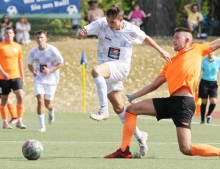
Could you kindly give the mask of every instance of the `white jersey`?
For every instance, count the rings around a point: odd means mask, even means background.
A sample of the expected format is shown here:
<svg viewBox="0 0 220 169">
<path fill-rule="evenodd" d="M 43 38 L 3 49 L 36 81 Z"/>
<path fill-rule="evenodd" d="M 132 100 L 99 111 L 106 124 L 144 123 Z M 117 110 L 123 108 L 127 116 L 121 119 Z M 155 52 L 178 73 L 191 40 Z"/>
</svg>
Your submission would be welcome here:
<svg viewBox="0 0 220 169">
<path fill-rule="evenodd" d="M 123 19 L 124 26 L 122 30 L 114 30 L 114 31 L 110 29 L 107 23 L 106 16 L 95 21 L 84 27 L 88 31 L 88 35 L 97 35 L 99 40 L 97 54 L 98 52 L 98 60 L 99 64 L 104 62 L 111 61 L 121 61 L 130 63 L 132 52 L 132 48 L 134 43 L 140 44 L 145 40 L 146 36 L 146 34 L 138 27 L 124 20 Z"/>
<path fill-rule="evenodd" d="M 48 84 L 55 85 L 59 83 L 59 69 L 56 70 L 46 75 L 43 72 L 42 74 L 42 69 L 45 65 L 48 69 L 49 68 L 53 67 L 60 63 L 63 63 L 63 58 L 61 54 L 57 48 L 51 45 L 47 44 L 47 45 L 46 49 L 42 51 L 40 50 L 39 50 L 38 46 L 33 48 L 30 52 L 28 58 L 28 63 L 29 65 L 33 65 L 35 61 L 35 70 L 38 71 L 38 76 L 34 77 L 34 82 L 37 83 L 44 84 Z"/>
</svg>

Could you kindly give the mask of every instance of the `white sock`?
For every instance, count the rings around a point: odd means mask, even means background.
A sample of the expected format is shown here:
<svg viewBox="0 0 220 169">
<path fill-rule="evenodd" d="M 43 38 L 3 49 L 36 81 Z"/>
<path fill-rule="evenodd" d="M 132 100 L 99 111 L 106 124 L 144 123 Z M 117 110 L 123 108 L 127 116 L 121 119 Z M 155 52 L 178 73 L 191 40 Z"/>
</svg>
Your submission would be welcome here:
<svg viewBox="0 0 220 169">
<path fill-rule="evenodd" d="M 98 98 L 99 100 L 100 106 L 103 111 L 107 111 L 108 113 L 108 105 L 107 90 L 107 85 L 105 80 L 104 77 L 96 77 L 98 78 L 94 78 L 94 81 L 96 85 Z"/>
<path fill-rule="evenodd" d="M 142 137 L 142 133 L 136 125 L 136 128 L 134 134 L 135 138 L 138 140 Z M 126 107 L 124 107 L 124 111 L 122 113 L 118 114 L 118 116 L 123 124 L 124 124 L 125 121 Z"/>
<path fill-rule="evenodd" d="M 137 140 L 141 139 L 142 135 L 142 133 L 136 125 L 136 128 L 134 134 L 134 135 L 136 139 Z"/>
<path fill-rule="evenodd" d="M 126 108 L 125 106 L 124 109 L 122 113 L 118 114 L 117 114 L 123 124 L 124 124 L 125 120 Z"/>
<path fill-rule="evenodd" d="M 38 114 L 38 120 L 40 124 L 41 129 L 42 128 L 45 128 L 45 120 L 44 119 L 45 115 L 44 114 L 40 114 L 39 116 Z"/>
<path fill-rule="evenodd" d="M 51 109 L 53 110 L 49 110 L 49 114 L 52 116 L 54 116 L 54 108 Z"/>
<path fill-rule="evenodd" d="M 18 118 L 18 122 L 22 122 L 22 118 Z"/>
</svg>

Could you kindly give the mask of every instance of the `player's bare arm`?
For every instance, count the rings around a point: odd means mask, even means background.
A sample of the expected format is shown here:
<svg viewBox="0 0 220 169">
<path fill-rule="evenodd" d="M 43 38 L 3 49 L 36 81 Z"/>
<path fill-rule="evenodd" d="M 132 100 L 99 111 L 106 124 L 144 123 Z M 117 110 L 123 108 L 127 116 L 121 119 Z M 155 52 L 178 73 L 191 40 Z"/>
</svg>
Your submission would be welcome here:
<svg viewBox="0 0 220 169">
<path fill-rule="evenodd" d="M 133 99 L 138 98 L 151 92 L 155 90 L 159 87 L 166 82 L 166 80 L 165 76 L 158 76 L 153 82 L 137 92 L 132 94 L 127 94 L 128 100 L 130 102 L 132 102 Z"/>
<path fill-rule="evenodd" d="M 88 33 L 89 32 L 85 29 L 82 29 L 77 33 L 76 38 L 78 39 L 82 39 L 86 37 L 87 37 Z"/>
<path fill-rule="evenodd" d="M 50 68 L 44 67 L 43 72 L 44 74 L 48 74 L 51 73 L 60 68 L 63 66 L 63 63 L 59 63 L 55 66 Z"/>
<path fill-rule="evenodd" d="M 209 49 L 213 51 L 214 51 L 220 48 L 220 38 L 219 38 L 215 40 L 211 42 L 210 41 L 210 45 Z"/>
<path fill-rule="evenodd" d="M 9 76 L 2 68 L 0 64 L 0 72 L 3 76 L 5 80 L 9 80 Z"/>
<path fill-rule="evenodd" d="M 23 64 L 22 59 L 19 59 L 18 63 L 19 65 L 19 69 L 22 82 L 24 83 L 25 81 L 23 68 Z"/>
<path fill-rule="evenodd" d="M 168 62 L 172 62 L 170 58 L 170 54 L 161 48 L 151 37 L 147 36 L 146 37 L 144 41 L 146 43 L 150 46 L 157 50 L 161 55 L 161 57 L 168 61 Z"/>
<path fill-rule="evenodd" d="M 29 65 L 28 63 L 28 68 L 35 78 L 38 74 L 38 71 L 34 70 L 34 69 L 33 65 Z"/>
</svg>

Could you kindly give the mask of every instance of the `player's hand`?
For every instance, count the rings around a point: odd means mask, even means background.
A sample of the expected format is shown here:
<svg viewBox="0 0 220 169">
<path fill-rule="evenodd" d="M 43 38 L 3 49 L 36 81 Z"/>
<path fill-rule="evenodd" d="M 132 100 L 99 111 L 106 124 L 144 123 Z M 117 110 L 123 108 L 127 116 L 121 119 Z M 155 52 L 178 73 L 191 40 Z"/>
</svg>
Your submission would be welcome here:
<svg viewBox="0 0 220 169">
<path fill-rule="evenodd" d="M 47 74 L 51 73 L 51 70 L 45 66 L 43 70 L 44 75 L 45 74 Z"/>
<path fill-rule="evenodd" d="M 162 58 L 163 58 L 167 61 L 171 63 L 172 63 L 171 58 L 169 53 L 165 51 L 164 50 L 161 54 Z"/>
<path fill-rule="evenodd" d="M 33 71 L 33 75 L 34 77 L 38 76 L 38 71 L 36 70 Z"/>
<path fill-rule="evenodd" d="M 87 36 L 88 34 L 87 30 L 86 29 L 82 29 L 78 32 L 77 36 L 80 40 L 81 39 Z"/>
<path fill-rule="evenodd" d="M 126 94 L 127 97 L 129 102 L 132 104 L 133 104 L 133 96 L 130 94 Z"/>
</svg>

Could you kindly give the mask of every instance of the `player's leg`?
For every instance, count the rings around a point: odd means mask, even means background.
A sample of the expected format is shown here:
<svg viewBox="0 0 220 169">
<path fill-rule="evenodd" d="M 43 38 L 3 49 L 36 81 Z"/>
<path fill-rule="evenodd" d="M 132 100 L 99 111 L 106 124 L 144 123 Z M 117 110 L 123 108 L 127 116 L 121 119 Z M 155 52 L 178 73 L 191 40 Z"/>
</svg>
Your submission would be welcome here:
<svg viewBox="0 0 220 169">
<path fill-rule="evenodd" d="M 16 97 L 17 103 L 16 107 L 17 111 L 18 121 L 16 125 L 16 127 L 21 129 L 25 129 L 27 127 L 23 124 L 22 120 L 24 112 L 23 101 L 23 84 L 21 79 L 19 78 L 14 79 L 10 80 L 12 81 L 12 90 L 13 90 Z"/>
<path fill-rule="evenodd" d="M 0 106 L 1 113 L 3 124 L 3 129 L 12 129 L 12 127 L 8 124 L 7 115 L 7 109 L 6 104 L 7 106 L 8 95 L 1 95 L 1 108 Z"/>
<path fill-rule="evenodd" d="M 14 93 L 16 97 L 17 101 L 16 110 L 17 108 L 18 121 L 16 125 L 16 127 L 22 129 L 26 129 L 26 127 L 23 123 L 22 121 L 24 112 L 23 101 L 23 89 L 17 89 L 19 90 L 14 90 Z"/>
<path fill-rule="evenodd" d="M 18 120 L 17 115 L 17 113 L 14 105 L 10 99 L 8 97 L 7 107 L 9 112 L 11 116 L 11 121 L 10 119 L 9 124 L 16 124 Z"/>
<path fill-rule="evenodd" d="M 207 121 L 208 124 L 211 123 L 211 117 L 212 119 L 211 115 L 214 110 L 217 103 L 217 95 L 218 87 L 217 82 L 211 82 L 212 84 L 209 90 L 209 93 L 208 93 L 210 100 L 210 104 L 208 110 L 207 117 L 206 115 Z"/>
<path fill-rule="evenodd" d="M 110 70 L 109 66 L 105 63 L 99 65 L 94 67 L 92 70 L 92 75 L 94 79 L 95 85 L 96 83 L 96 88 L 99 101 L 100 107 L 100 108 L 99 112 L 95 114 L 91 114 L 91 116 L 90 117 L 95 120 L 100 120 L 107 119 L 109 116 L 108 104 L 107 93 L 107 87 L 106 83 L 105 78 L 109 78 L 110 76 Z"/>
<path fill-rule="evenodd" d="M 208 156 L 206 157 L 213 156 L 220 156 L 220 148 L 215 147 L 210 145 L 204 144 L 197 145 L 193 144 L 191 144 L 191 130 L 189 128 L 177 127 L 176 131 L 177 131 L 178 142 L 179 144 L 179 148 L 182 153 L 186 155 L 195 156 Z"/>
<path fill-rule="evenodd" d="M 12 82 L 10 81 L 12 80 L 0 80 L 1 92 L 1 108 L 0 106 L 1 113 L 3 124 L 3 129 L 11 129 L 12 127 L 8 124 L 7 115 L 7 108 L 8 96 L 11 90 L 11 86 L 10 88 Z"/>
<path fill-rule="evenodd" d="M 43 112 L 44 105 L 44 101 L 45 89 L 43 84 L 35 83 L 34 84 L 34 89 L 35 95 L 37 99 L 37 115 L 40 126 L 40 129 L 37 131 L 42 132 L 46 132 L 45 117 L 44 110 Z"/>
<path fill-rule="evenodd" d="M 110 101 L 112 105 L 114 110 L 120 119 L 123 124 L 124 124 L 125 118 L 126 108 L 123 103 L 120 91 L 112 91 L 112 92 L 108 94 L 108 98 Z M 134 134 L 135 137 L 138 142 L 138 143 L 140 147 L 140 152 L 143 157 L 146 153 L 148 149 L 147 144 L 146 146 L 147 137 L 148 139 L 148 134 L 145 132 L 140 131 L 138 127 L 136 125 L 136 128 Z"/>
<path fill-rule="evenodd" d="M 207 85 L 207 82 L 201 79 L 199 86 L 199 96 L 202 100 L 201 109 L 201 124 L 204 124 L 205 122 L 205 118 L 206 108 L 208 96 L 208 89 L 209 89 Z"/>
<path fill-rule="evenodd" d="M 52 99 L 53 101 L 54 97 L 56 91 L 57 85 L 46 85 L 45 98 L 44 100 L 45 106 L 48 110 L 48 123 L 50 124 L 54 123 L 55 119 L 54 108 L 52 104 Z"/>
<path fill-rule="evenodd" d="M 119 149 L 115 152 L 104 157 L 107 158 L 129 158 L 129 148 L 131 140 L 136 128 L 136 125 L 137 115 L 145 115 L 156 116 L 157 114 L 155 109 L 154 104 L 152 99 L 148 99 L 137 103 L 135 103 L 129 106 L 128 107 L 126 111 L 125 120 L 123 131 L 122 143 L 121 144 L 120 149 Z"/>
<path fill-rule="evenodd" d="M 36 96 L 37 100 L 37 111 L 38 121 L 40 125 L 40 129 L 37 131 L 42 132 L 46 132 L 45 117 L 44 110 L 43 112 L 44 106 L 44 94 L 39 94 Z"/>
</svg>

